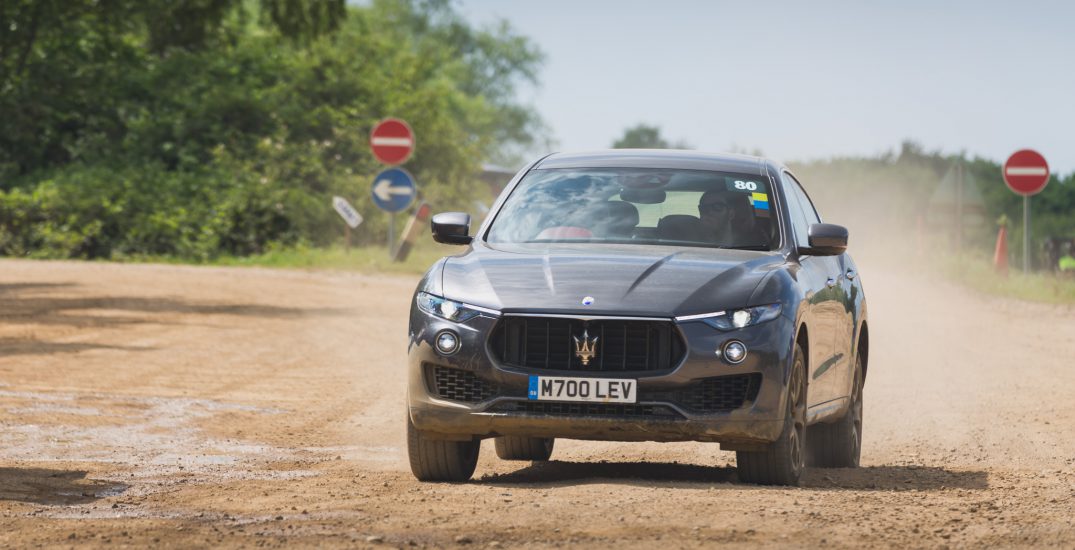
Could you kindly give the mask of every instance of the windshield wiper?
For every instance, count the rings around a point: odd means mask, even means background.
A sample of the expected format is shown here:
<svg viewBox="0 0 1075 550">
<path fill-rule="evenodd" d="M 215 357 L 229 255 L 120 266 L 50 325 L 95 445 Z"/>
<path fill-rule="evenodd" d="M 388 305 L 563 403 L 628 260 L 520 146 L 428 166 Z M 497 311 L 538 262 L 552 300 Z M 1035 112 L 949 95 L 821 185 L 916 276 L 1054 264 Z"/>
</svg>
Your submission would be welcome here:
<svg viewBox="0 0 1075 550">
<path fill-rule="evenodd" d="M 769 245 L 743 245 L 739 246 L 722 247 L 727 248 L 741 250 L 769 251 L 771 249 Z"/>
</svg>

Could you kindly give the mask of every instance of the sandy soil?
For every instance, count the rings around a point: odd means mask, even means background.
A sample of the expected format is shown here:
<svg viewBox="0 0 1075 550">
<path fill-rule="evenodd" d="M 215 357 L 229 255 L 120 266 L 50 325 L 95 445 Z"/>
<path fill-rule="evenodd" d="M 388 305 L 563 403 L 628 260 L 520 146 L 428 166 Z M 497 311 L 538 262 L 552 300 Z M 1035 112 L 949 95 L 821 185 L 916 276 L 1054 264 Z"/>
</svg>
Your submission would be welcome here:
<svg viewBox="0 0 1075 550">
<path fill-rule="evenodd" d="M 854 470 L 808 470 L 801 488 L 761 488 L 737 483 L 733 455 L 706 444 L 630 444 L 559 441 L 551 463 L 501 463 L 486 443 L 474 482 L 454 485 L 417 483 L 407 469 L 404 445 L 404 367 L 406 314 L 416 278 L 258 270 L 0 260 L 0 547 L 75 545 L 129 546 L 592 546 L 596 547 L 803 546 L 864 547 L 1075 546 L 1075 310 L 982 297 L 914 272 L 861 264 L 871 310 L 872 358 L 866 389 L 864 467 Z"/>
</svg>

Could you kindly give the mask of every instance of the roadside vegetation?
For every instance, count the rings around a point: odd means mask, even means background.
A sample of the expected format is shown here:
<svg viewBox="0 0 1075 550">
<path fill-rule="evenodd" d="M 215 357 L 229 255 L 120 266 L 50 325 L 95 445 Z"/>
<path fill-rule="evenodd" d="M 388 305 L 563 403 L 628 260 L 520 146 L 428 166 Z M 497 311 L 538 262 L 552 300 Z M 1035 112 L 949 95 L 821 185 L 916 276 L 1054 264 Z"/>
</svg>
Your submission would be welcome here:
<svg viewBox="0 0 1075 550">
<path fill-rule="evenodd" d="M 214 0 L 210 2 L 49 0 L 17 0 L 0 4 L 0 133 L 0 256 L 103 259 L 162 257 L 209 263 L 218 258 L 256 256 L 286 247 L 323 247 L 342 243 L 342 225 L 330 202 L 335 194 L 349 199 L 366 220 L 353 235 L 356 245 L 384 242 L 388 220 L 369 200 L 370 179 L 381 169 L 368 150 L 369 129 L 380 119 L 389 115 L 407 119 L 416 132 L 418 148 L 406 167 L 417 178 L 424 199 L 442 209 L 470 206 L 475 188 L 485 197 L 488 187 L 475 178 L 483 162 L 511 163 L 514 152 L 544 134 L 535 111 L 517 101 L 516 87 L 535 81 L 542 54 L 507 25 L 478 29 L 465 22 L 448 0 L 381 0 L 350 6 L 342 0 Z"/>
<path fill-rule="evenodd" d="M 435 258 L 455 251 L 422 238 L 408 263 L 392 265 L 383 246 L 389 222 L 368 197 L 372 177 L 381 169 L 368 150 L 368 132 L 379 119 L 391 115 L 409 120 L 417 135 L 416 153 L 405 167 L 415 175 L 423 197 L 438 210 L 475 210 L 475 202 L 491 203 L 490 187 L 478 178 L 484 164 L 519 166 L 524 151 L 548 150 L 545 126 L 531 106 L 519 101 L 519 89 L 537 83 L 543 56 L 537 46 L 505 24 L 480 29 L 467 22 L 449 0 L 380 0 L 354 5 L 341 0 L 216 0 L 201 2 L 158 0 L 12 0 L 0 4 L 0 254 L 1 256 L 421 272 Z M 1068 279 L 1016 275 L 1022 252 L 1022 200 L 1004 186 L 999 163 L 990 160 L 928 151 L 908 141 L 895 150 L 871 157 L 844 157 L 791 162 L 827 219 L 852 228 L 852 248 L 936 250 L 961 258 L 958 269 L 944 263 L 941 270 L 982 290 L 1035 299 L 1067 300 Z M 1054 260 L 1043 248 L 1044 238 L 1075 240 L 1075 174 L 1057 176 L 1033 201 L 1032 263 L 1041 270 Z M 1013 276 L 995 281 L 987 276 L 999 218 L 1010 219 L 1008 245 Z M 686 147 L 685 143 L 664 138 L 657 126 L 641 124 L 626 128 L 613 147 Z M 330 205 L 335 194 L 348 199 L 366 220 L 351 236 L 355 249 L 345 253 L 343 224 Z M 961 239 L 957 237 L 951 181 L 957 166 L 968 192 Z M 406 220 L 397 215 L 397 235 Z"/>
<path fill-rule="evenodd" d="M 270 250 L 260 254 L 240 257 L 234 256 L 221 256 L 212 261 L 212 265 L 231 266 L 249 266 L 296 269 L 334 270 L 370 273 L 393 273 L 419 275 L 423 273 L 437 260 L 445 256 L 457 254 L 463 251 L 463 247 L 438 244 L 427 238 L 412 250 L 404 262 L 393 262 L 383 245 L 365 245 L 349 248 L 337 245 L 322 247 L 295 246 Z"/>
<path fill-rule="evenodd" d="M 1052 271 L 1033 272 L 1026 274 L 1016 269 L 1011 269 L 1008 274 L 998 273 L 991 264 L 991 259 L 981 255 L 966 255 L 941 258 L 938 264 L 942 273 L 950 279 L 983 293 L 1036 302 L 1075 306 L 1075 274 L 1064 274 Z"/>
<path fill-rule="evenodd" d="M 1001 165 L 988 159 L 926 151 L 912 142 L 904 142 L 898 150 L 871 158 L 851 157 L 791 163 L 792 168 L 805 183 L 826 220 L 852 228 L 851 250 L 868 251 L 872 254 L 926 260 L 930 267 L 948 278 L 987 293 L 1047 303 L 1075 303 L 1075 272 L 1064 274 L 1057 272 L 1056 257 L 1050 258 L 1045 246 L 1046 238 L 1075 243 L 1075 173 L 1054 177 L 1044 191 L 1032 198 L 1031 274 L 1022 274 L 1022 198 L 1009 190 L 1003 181 Z M 1001 221 L 1007 223 L 1008 275 L 1002 275 L 993 267 L 993 254 Z M 955 184 L 958 177 L 963 177 L 962 231 L 957 222 L 960 216 Z"/>
</svg>

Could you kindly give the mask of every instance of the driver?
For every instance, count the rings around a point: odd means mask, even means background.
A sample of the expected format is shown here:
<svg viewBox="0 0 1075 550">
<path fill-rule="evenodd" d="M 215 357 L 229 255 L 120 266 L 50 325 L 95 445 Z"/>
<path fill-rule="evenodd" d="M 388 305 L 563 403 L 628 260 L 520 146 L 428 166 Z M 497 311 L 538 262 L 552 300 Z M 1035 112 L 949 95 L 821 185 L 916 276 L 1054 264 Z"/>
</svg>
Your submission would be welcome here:
<svg viewBox="0 0 1075 550">
<path fill-rule="evenodd" d="M 725 247 L 768 247 L 769 239 L 765 229 L 757 224 L 752 204 L 749 197 L 743 193 L 721 190 L 712 190 L 704 193 L 699 201 L 699 216 L 702 229 L 701 240 Z"/>
<path fill-rule="evenodd" d="M 703 233 L 700 240 L 704 242 L 709 242 L 723 246 L 734 246 L 736 238 L 734 228 L 743 221 L 738 219 L 741 214 L 741 209 L 735 208 L 735 201 L 741 198 L 737 193 L 720 190 L 712 190 L 704 192 L 699 201 L 698 208 Z"/>
</svg>

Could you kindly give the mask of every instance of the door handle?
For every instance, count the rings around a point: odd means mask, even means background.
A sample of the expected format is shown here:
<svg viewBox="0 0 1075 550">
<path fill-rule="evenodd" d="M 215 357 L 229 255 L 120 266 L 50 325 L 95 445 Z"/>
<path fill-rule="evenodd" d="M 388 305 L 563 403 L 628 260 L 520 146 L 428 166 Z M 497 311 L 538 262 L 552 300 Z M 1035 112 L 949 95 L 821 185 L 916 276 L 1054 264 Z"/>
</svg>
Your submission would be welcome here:
<svg viewBox="0 0 1075 550">
<path fill-rule="evenodd" d="M 854 269 L 849 268 L 846 272 L 846 275 L 847 279 L 852 280 L 857 276 L 857 274 Z"/>
<path fill-rule="evenodd" d="M 835 277 L 831 277 L 827 279 L 826 283 L 827 287 L 831 288 L 835 286 L 837 281 Z"/>
</svg>

